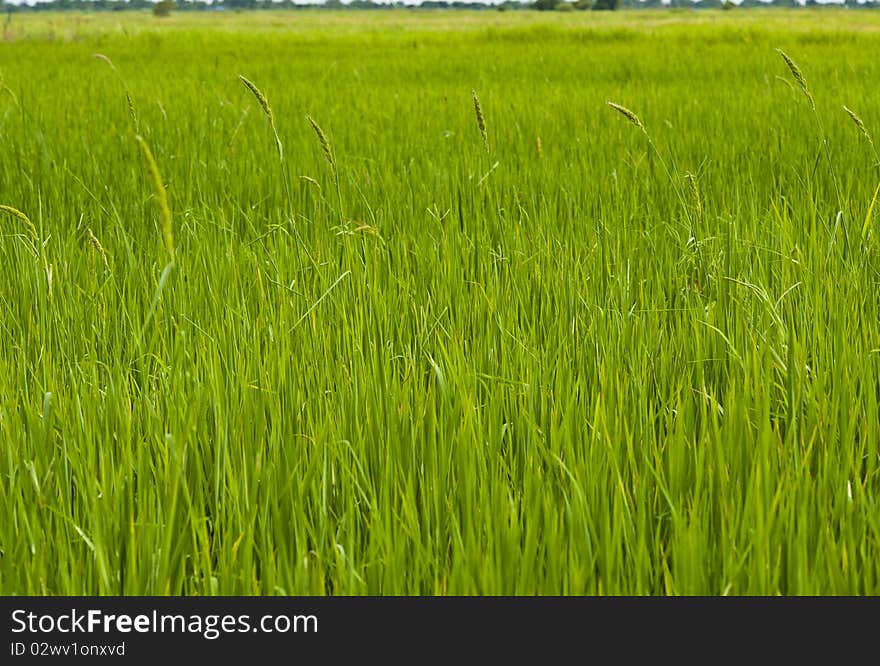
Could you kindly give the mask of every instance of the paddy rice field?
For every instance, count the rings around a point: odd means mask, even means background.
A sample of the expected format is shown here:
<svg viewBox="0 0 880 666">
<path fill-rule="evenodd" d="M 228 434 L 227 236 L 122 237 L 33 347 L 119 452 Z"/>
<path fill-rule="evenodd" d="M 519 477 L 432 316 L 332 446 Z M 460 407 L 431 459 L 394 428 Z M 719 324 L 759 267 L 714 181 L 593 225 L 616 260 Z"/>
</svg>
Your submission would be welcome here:
<svg viewBox="0 0 880 666">
<path fill-rule="evenodd" d="M 0 594 L 207 595 L 880 594 L 880 160 L 872 138 L 880 135 L 880 11 L 818 10 L 572 12 L 286 11 L 231 13 L 14 14 L 0 37 L 0 497 Z"/>
</svg>

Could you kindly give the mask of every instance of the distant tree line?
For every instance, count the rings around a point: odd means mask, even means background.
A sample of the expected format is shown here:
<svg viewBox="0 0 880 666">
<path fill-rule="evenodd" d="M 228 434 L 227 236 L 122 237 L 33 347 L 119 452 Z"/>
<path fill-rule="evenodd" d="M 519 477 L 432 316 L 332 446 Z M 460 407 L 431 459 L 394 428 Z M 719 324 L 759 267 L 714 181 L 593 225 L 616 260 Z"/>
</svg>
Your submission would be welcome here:
<svg viewBox="0 0 880 666">
<path fill-rule="evenodd" d="M 531 10 L 552 11 L 607 10 L 653 8 L 721 8 L 726 9 L 764 7 L 816 7 L 825 6 L 813 0 L 808 0 L 803 4 L 797 0 L 745 0 L 735 5 L 729 0 L 671 0 L 667 5 L 661 0 L 536 0 L 528 1 L 506 0 L 500 4 L 479 1 L 469 2 L 458 0 L 424 0 L 418 5 L 406 4 L 400 1 L 381 3 L 370 0 L 325 0 L 324 4 L 302 5 L 290 0 L 217 0 L 212 3 L 202 0 L 162 0 L 158 3 L 150 0 L 55 0 L 19 5 L 0 0 L 0 12 L 5 13 L 53 11 L 101 11 L 152 10 L 156 15 L 163 16 L 176 11 L 273 10 L 320 9 L 336 10 L 455 9 L 505 11 Z M 880 0 L 857 1 L 845 0 L 843 6 L 854 9 L 867 9 L 880 8 Z"/>
</svg>

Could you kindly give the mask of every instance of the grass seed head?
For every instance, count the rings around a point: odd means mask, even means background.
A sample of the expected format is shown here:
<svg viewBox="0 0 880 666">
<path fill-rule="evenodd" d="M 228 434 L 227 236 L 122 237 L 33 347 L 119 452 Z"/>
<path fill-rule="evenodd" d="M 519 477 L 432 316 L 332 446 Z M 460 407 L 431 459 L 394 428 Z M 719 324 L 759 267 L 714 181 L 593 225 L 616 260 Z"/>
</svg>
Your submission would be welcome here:
<svg viewBox="0 0 880 666">
<path fill-rule="evenodd" d="M 611 101 L 607 101 L 608 106 L 609 106 L 616 111 L 621 114 L 644 133 L 647 134 L 647 131 L 644 125 L 638 116 L 634 112 L 629 109 Z"/>
<path fill-rule="evenodd" d="M 266 97 L 255 84 L 245 77 L 239 74 L 240 79 L 245 86 L 253 95 L 269 120 L 274 124 L 274 115 L 270 105 Z"/>
<path fill-rule="evenodd" d="M 0 210 L 7 213 L 23 222 L 28 228 L 35 240 L 38 236 L 38 234 L 35 226 L 33 223 L 25 213 L 11 206 L 5 205 L 0 205 Z"/>
<path fill-rule="evenodd" d="M 129 112 L 130 117 L 132 121 L 135 132 L 138 133 L 139 131 L 139 124 L 138 117 L 135 105 L 132 97 L 129 91 L 126 88 L 125 94 Z"/>
<path fill-rule="evenodd" d="M 815 110 L 815 103 L 812 95 L 809 90 L 805 76 L 799 67 L 785 52 L 780 49 L 776 49 L 786 64 L 799 88 L 807 98 L 813 110 Z"/>
<path fill-rule="evenodd" d="M 159 169 L 151 150 L 141 135 L 135 135 L 140 146 L 150 175 L 155 197 L 162 221 L 162 228 L 164 244 L 172 260 L 174 259 L 175 251 L 172 224 L 172 214 L 167 201 L 167 195 Z"/>
<path fill-rule="evenodd" d="M 483 142 L 487 152 L 489 152 L 489 146 L 488 137 L 485 119 L 480 101 L 475 90 L 472 90 L 472 95 L 476 118 L 477 125 Z"/>
<path fill-rule="evenodd" d="M 859 116 L 853 111 L 844 105 L 843 109 L 849 116 L 871 146 L 874 147 L 874 142 L 866 126 Z"/>
<path fill-rule="evenodd" d="M 93 56 L 94 58 L 102 61 L 109 65 L 110 68 L 114 70 L 116 69 L 115 65 L 109 57 L 103 54 L 99 53 L 94 53 Z"/>
<path fill-rule="evenodd" d="M 330 164 L 335 169 L 336 167 L 336 163 L 328 138 L 322 129 L 310 115 L 306 115 L 307 119 L 318 139 L 325 157 Z"/>
<path fill-rule="evenodd" d="M 87 232 L 91 247 L 101 258 L 106 269 L 109 271 L 110 269 L 108 258 L 103 246 L 95 235 L 91 228 L 87 228 Z"/>
<path fill-rule="evenodd" d="M 688 182 L 690 191 L 694 201 L 695 211 L 696 209 L 697 218 L 701 220 L 703 215 L 702 200 L 697 177 L 692 173 L 686 173 L 685 178 Z"/>
<path fill-rule="evenodd" d="M 267 98 L 257 86 L 251 81 L 242 75 L 239 75 L 239 78 L 247 89 L 252 93 L 269 121 L 276 143 L 276 147 L 279 154 L 279 159 L 283 162 L 283 147 L 275 123 L 275 117 Z"/>
</svg>

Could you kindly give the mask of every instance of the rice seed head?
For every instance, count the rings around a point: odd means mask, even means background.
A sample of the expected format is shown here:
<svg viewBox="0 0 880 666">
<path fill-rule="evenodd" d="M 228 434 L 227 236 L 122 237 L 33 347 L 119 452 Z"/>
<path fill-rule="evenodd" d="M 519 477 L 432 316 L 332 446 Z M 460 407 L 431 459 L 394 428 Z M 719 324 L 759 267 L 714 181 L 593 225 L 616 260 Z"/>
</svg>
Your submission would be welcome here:
<svg viewBox="0 0 880 666">
<path fill-rule="evenodd" d="M 166 190 L 156 161 L 148 145 L 141 135 L 135 135 L 140 146 L 151 180 L 155 197 L 162 221 L 163 241 L 172 261 L 174 260 L 175 250 L 172 225 L 172 214 L 168 204 Z"/>
<path fill-rule="evenodd" d="M 785 52 L 780 49 L 776 49 L 784 61 L 791 73 L 796 83 L 810 103 L 811 108 L 815 111 L 815 103 L 812 95 L 809 90 L 805 76 L 799 67 Z"/>
<path fill-rule="evenodd" d="M 540 137 L 538 137 L 540 136 L 536 137 L 536 151 L 539 158 L 543 157 L 542 141 Z"/>
<path fill-rule="evenodd" d="M 307 119 L 318 139 L 325 157 L 335 171 L 336 165 L 335 160 L 328 138 L 322 129 L 310 115 L 306 115 Z"/>
<path fill-rule="evenodd" d="M 615 102 L 607 101 L 607 105 L 625 117 L 630 122 L 647 135 L 647 131 L 644 125 L 638 116 L 631 110 Z"/>
<path fill-rule="evenodd" d="M 280 161 L 283 161 L 283 147 L 275 123 L 275 117 L 267 98 L 257 86 L 251 81 L 242 75 L 238 75 L 243 84 L 252 94 L 268 119 L 276 142 L 276 147 L 279 154 Z"/>
<path fill-rule="evenodd" d="M 866 126 L 859 116 L 853 111 L 844 105 L 843 109 L 849 116 L 871 146 L 874 147 L 874 142 Z"/>
<path fill-rule="evenodd" d="M 472 90 L 472 95 L 476 119 L 478 128 L 487 153 L 490 151 L 489 146 L 488 137 L 485 119 L 480 101 L 475 90 Z"/>
</svg>

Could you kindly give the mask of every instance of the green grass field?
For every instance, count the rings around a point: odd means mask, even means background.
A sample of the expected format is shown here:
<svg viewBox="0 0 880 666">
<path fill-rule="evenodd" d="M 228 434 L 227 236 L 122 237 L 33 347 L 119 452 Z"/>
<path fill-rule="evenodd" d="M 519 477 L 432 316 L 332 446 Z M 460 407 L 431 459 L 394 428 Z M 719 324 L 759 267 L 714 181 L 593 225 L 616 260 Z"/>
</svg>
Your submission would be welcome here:
<svg viewBox="0 0 880 666">
<path fill-rule="evenodd" d="M 534 12 L 274 12 L 234 15 L 15 15 L 0 44 L 0 205 L 0 280 L 0 594 L 878 594 L 880 590 L 880 218 L 878 154 L 843 105 L 880 138 L 880 12 L 755 11 L 538 14 Z M 173 217 L 168 225 L 139 134 L 155 160 Z M 271 105 L 278 141 L 260 104 L 238 77 L 253 81 Z M 804 92 L 776 48 L 797 62 L 816 108 Z M 637 113 L 645 132 L 605 102 L 611 100 Z M 480 100 L 487 138 L 479 131 L 471 90 Z M 307 115 L 327 136 L 323 147 Z"/>
</svg>

